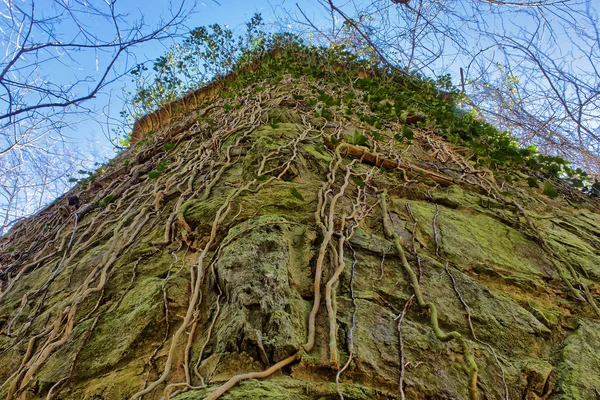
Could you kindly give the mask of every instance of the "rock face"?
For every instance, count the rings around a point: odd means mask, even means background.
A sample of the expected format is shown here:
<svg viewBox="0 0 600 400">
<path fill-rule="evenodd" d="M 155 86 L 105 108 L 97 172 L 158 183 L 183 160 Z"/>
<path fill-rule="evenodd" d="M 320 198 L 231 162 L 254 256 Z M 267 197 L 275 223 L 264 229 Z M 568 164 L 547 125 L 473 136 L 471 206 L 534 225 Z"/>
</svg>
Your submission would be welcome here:
<svg viewBox="0 0 600 400">
<path fill-rule="evenodd" d="M 9 399 L 215 399 L 357 399 L 594 399 L 600 396 L 600 323 L 596 303 L 600 296 L 600 215 L 597 201 L 562 186 L 556 199 L 527 184 L 527 170 L 498 173 L 476 168 L 469 159 L 469 149 L 450 144 L 432 130 L 413 125 L 410 140 L 398 140 L 398 132 L 406 132 L 407 118 L 391 119 L 376 128 L 344 109 L 354 100 L 370 94 L 347 83 L 283 72 L 275 79 L 246 84 L 234 94 L 223 92 L 188 110 L 113 159 L 102 174 L 82 184 L 38 214 L 19 223 L 0 240 L 0 396 Z M 355 100 L 361 115 L 370 115 L 367 105 Z"/>
</svg>

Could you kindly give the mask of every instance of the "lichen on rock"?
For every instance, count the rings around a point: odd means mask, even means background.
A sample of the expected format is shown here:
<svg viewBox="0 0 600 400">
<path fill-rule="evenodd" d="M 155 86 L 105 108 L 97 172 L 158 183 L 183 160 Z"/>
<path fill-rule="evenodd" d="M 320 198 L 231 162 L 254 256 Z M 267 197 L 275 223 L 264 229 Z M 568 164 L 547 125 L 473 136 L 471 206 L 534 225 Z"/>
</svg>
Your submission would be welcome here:
<svg viewBox="0 0 600 400">
<path fill-rule="evenodd" d="M 266 59 L 249 74 L 239 71 L 219 85 L 237 94 L 223 99 L 214 87 L 180 115 L 172 115 L 150 135 L 136 130 L 135 143 L 106 166 L 107 179 L 74 187 L 68 195 L 81 199 L 62 213 L 63 198 L 14 228 L 0 239 L 0 395 L 8 399 L 194 399 L 198 398 L 289 399 L 441 399 L 593 399 L 600 391 L 600 343 L 597 302 L 600 298 L 598 199 L 557 183 L 561 195 L 554 199 L 516 177 L 526 174 L 559 182 L 559 178 L 521 165 L 479 165 L 466 146 L 451 142 L 435 118 L 424 122 L 423 111 L 411 117 L 401 91 L 412 91 L 416 84 L 376 71 L 366 78 L 351 66 L 341 70 L 309 60 L 292 49 L 288 58 Z M 430 102 L 450 102 L 421 81 Z"/>
</svg>

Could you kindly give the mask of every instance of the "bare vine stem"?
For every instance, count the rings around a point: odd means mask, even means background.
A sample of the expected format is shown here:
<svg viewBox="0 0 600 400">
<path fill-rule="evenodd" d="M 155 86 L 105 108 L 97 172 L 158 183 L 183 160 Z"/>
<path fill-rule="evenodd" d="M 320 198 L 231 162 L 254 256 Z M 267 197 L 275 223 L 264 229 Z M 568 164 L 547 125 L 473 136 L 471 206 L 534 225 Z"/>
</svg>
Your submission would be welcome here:
<svg viewBox="0 0 600 400">
<path fill-rule="evenodd" d="M 437 308 L 433 302 L 426 302 L 420 287 L 417 276 L 408 262 L 403 248 L 400 242 L 398 234 L 392 230 L 387 211 L 386 196 L 386 189 L 381 192 L 381 205 L 382 209 L 384 230 L 387 236 L 393 240 L 401 260 L 402 265 L 410 280 L 418 305 L 422 308 L 429 309 L 431 323 L 435 334 L 438 339 L 443 342 L 447 342 L 453 340 L 457 340 L 461 346 L 469 372 L 469 395 L 471 400 L 479 400 L 479 395 L 477 389 L 477 384 L 478 368 L 468 343 L 460 333 L 456 331 L 445 333 L 439 326 Z"/>
<path fill-rule="evenodd" d="M 454 291 L 464 308 L 467 316 L 468 325 L 472 336 L 475 341 L 487 347 L 493 356 L 500 371 L 500 375 L 502 380 L 504 395 L 504 400 L 509 400 L 509 393 L 505 377 L 505 372 L 495 351 L 492 346 L 478 338 L 475 332 L 472 322 L 472 317 L 471 310 L 458 289 L 455 278 L 449 268 L 449 260 L 441 255 L 440 237 L 437 228 L 437 220 L 439 213 L 439 206 L 435 203 L 436 211 L 433 220 L 432 225 L 436 247 L 436 256 L 445 262 L 445 271 L 451 280 Z"/>
</svg>

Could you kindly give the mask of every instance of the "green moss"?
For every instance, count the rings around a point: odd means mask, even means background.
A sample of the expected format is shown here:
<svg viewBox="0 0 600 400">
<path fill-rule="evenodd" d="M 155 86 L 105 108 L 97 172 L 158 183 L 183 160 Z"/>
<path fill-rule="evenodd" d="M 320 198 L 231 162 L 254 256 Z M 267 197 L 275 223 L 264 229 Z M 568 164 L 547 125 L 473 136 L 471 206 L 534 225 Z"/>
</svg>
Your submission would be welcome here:
<svg viewBox="0 0 600 400">
<path fill-rule="evenodd" d="M 313 400 L 338 399 L 339 397 L 335 384 L 324 382 L 307 382 L 300 380 L 276 376 L 266 380 L 250 380 L 242 381 L 221 397 L 225 400 L 243 399 L 254 400 Z M 374 390 L 369 387 L 354 383 L 341 383 L 339 387 L 346 400 L 371 400 L 375 398 L 397 398 L 395 394 L 380 390 Z M 192 391 L 176 396 L 172 400 L 189 400 L 203 398 L 216 389 L 219 386 L 211 386 L 210 388 L 197 391 Z"/>
<path fill-rule="evenodd" d="M 260 218 L 241 224 L 230 231 L 231 240 L 225 240 L 226 246 L 222 249 L 222 253 L 215 266 L 219 279 L 219 283 L 225 294 L 230 300 L 223 308 L 215 326 L 215 335 L 217 342 L 215 348 L 216 352 L 243 351 L 266 364 L 277 362 L 293 354 L 304 341 L 304 332 L 297 329 L 299 325 L 292 323 L 292 317 L 304 316 L 303 310 L 293 310 L 291 306 L 297 306 L 298 302 L 291 302 L 290 298 L 299 298 L 293 292 L 289 281 L 290 235 L 286 224 L 272 224 L 273 218 Z M 282 220 L 275 220 L 284 223 L 288 221 Z"/>
<path fill-rule="evenodd" d="M 162 310 L 162 281 L 155 278 L 146 278 L 137 282 L 133 288 L 128 291 L 117 309 L 102 316 L 97 326 L 82 351 L 76 374 L 81 378 L 91 378 L 107 372 L 116 366 L 121 365 L 136 356 L 136 347 L 147 341 L 157 340 L 161 334 L 156 328 L 159 322 Z"/>
<path fill-rule="evenodd" d="M 549 263 L 540 248 L 529 240 L 520 232 L 505 225 L 492 217 L 460 209 L 454 210 L 444 207 L 440 207 L 440 212 L 437 218 L 437 227 L 440 238 L 440 244 L 443 251 L 450 260 L 463 268 L 471 269 L 478 273 L 500 278 L 525 289 L 542 288 L 545 284 L 543 279 L 548 277 Z M 419 229 L 428 239 L 428 247 L 431 253 L 435 251 L 435 246 L 432 226 L 435 209 L 433 205 L 417 202 L 411 202 L 412 211 L 419 222 Z"/>
<path fill-rule="evenodd" d="M 243 208 L 253 210 L 257 213 L 292 218 L 295 222 L 304 223 L 314 220 L 313 211 L 316 206 L 316 198 L 320 186 L 317 182 L 297 183 L 290 184 L 290 183 L 278 181 L 274 181 L 263 187 L 258 193 L 250 193 L 241 195 L 237 200 L 246 206 Z M 288 189 L 293 186 L 302 196 L 305 199 L 302 201 L 292 195 Z"/>
<path fill-rule="evenodd" d="M 558 393 L 556 397 L 562 400 L 578 400 L 591 399 L 595 398 L 600 387 L 600 376 L 597 371 L 600 371 L 600 355 L 598 351 L 600 347 L 600 324 L 597 320 L 583 319 L 578 319 L 579 327 L 573 332 L 568 335 L 564 342 L 560 355 L 559 363 L 557 368 L 558 380 L 557 388 Z"/>
<path fill-rule="evenodd" d="M 597 249 L 600 244 L 598 237 L 600 230 L 589 232 L 585 236 L 585 223 L 579 216 L 565 216 L 564 219 L 560 217 L 544 221 L 546 238 L 551 247 L 567 258 L 571 264 L 575 266 L 577 270 L 581 272 L 587 277 L 600 282 L 600 256 Z"/>
<path fill-rule="evenodd" d="M 301 123 L 301 118 L 299 113 L 293 110 L 286 108 L 279 107 L 275 108 L 268 110 L 267 114 L 269 121 L 276 121 L 279 125 L 288 123 L 297 124 Z"/>
<path fill-rule="evenodd" d="M 227 198 L 227 196 L 212 196 L 204 201 L 199 201 L 191 200 L 187 202 L 187 206 L 182 211 L 183 216 L 192 229 L 201 226 L 205 228 L 211 226 L 218 210 L 223 205 Z"/>
</svg>

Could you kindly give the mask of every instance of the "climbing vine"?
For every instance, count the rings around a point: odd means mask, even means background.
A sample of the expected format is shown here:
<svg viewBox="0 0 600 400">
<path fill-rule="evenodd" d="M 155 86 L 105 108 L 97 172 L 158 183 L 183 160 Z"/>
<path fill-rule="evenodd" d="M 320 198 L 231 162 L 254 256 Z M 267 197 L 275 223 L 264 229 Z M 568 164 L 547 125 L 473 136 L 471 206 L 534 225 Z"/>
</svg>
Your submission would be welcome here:
<svg viewBox="0 0 600 400">
<path fill-rule="evenodd" d="M 503 362 L 491 345 L 478 338 L 472 309 L 465 300 L 443 248 L 438 225 L 438 203 L 432 225 L 433 249 L 418 243 L 419 223 L 408 201 L 404 205 L 411 227 L 409 241 L 401 241 L 399 228 L 392 223 L 388 196 L 434 201 L 433 194 L 451 186 L 465 188 L 496 207 L 494 217 L 525 232 L 548 256 L 570 293 L 600 315 L 589 282 L 556 247 L 549 243 L 522 204 L 570 201 L 596 206 L 594 183 L 580 170 L 572 170 L 564 160 L 538 154 L 533 148 L 519 148 L 508 133 L 501 133 L 456 106 L 457 92 L 445 82 L 395 75 L 383 66 L 370 64 L 348 48 L 314 48 L 291 36 L 274 36 L 266 40 L 258 31 L 259 19 L 248 26 L 252 33 L 249 50 L 215 62 L 214 76 L 232 72 L 215 91 L 195 96 L 193 102 L 171 105 L 170 113 L 148 114 L 147 123 L 154 128 L 135 138 L 130 148 L 29 221 L 17 224 L 0 242 L 2 257 L 0 299 L 19 303 L 2 329 L 15 347 L 25 348 L 19 363 L 0 387 L 8 400 L 13 400 L 32 390 L 37 376 L 52 356 L 77 339 L 67 373 L 44 392 L 48 399 L 56 398 L 76 380 L 80 355 L 108 315 L 115 313 L 139 278 L 139 267 L 164 250 L 170 255 L 168 270 L 160 277 L 161 339 L 145 357 L 143 379 L 130 395 L 132 400 L 161 393 L 167 399 L 193 389 L 214 400 L 244 380 L 265 378 L 309 359 L 312 352 L 325 351 L 339 397 L 344 399 L 344 379 L 357 367 L 356 350 L 361 342 L 355 281 L 361 261 L 352 242 L 358 229 L 368 226 L 378 231 L 391 247 L 382 251 L 377 283 L 385 279 L 391 265 L 399 265 L 412 293 L 392 308 L 398 310 L 394 328 L 398 335 L 398 392 L 404 398 L 408 362 L 402 328 L 414 311 L 413 300 L 422 312 L 428 314 L 428 326 L 439 341 L 459 343 L 465 364 L 468 394 L 472 400 L 481 397 L 477 386 L 480 369 L 475 343 L 488 349 L 500 373 L 504 398 L 509 398 Z M 262 369 L 233 375 L 224 382 L 213 381 L 201 367 L 215 351 L 215 330 L 228 298 L 216 267 L 230 244 L 257 229 L 296 223 L 280 220 L 253 224 L 249 222 L 286 199 L 258 205 L 243 199 L 282 187 L 289 201 L 313 212 L 308 227 L 316 236 L 314 256 L 310 261 L 311 299 L 305 322 L 304 342 L 278 359 L 267 356 Z M 468 332 L 442 329 L 434 292 L 426 292 L 422 261 L 428 255 L 439 259 L 467 318 Z M 146 111 L 155 108 L 149 98 L 196 88 L 179 79 L 183 67 L 170 58 L 159 59 L 161 85 L 138 93 Z M 195 32 L 195 49 L 201 57 L 232 44 L 233 34 L 216 26 Z M 169 308 L 169 283 L 175 277 L 185 279 L 189 292 L 180 314 Z M 341 339 L 339 300 L 348 295 L 353 306 L 345 345 Z M 20 283 L 36 271 L 49 271 L 35 287 L 24 288 Z M 45 302 L 58 293 L 57 282 L 68 282 L 58 305 Z M 128 283 L 115 293 L 116 276 L 127 267 Z M 310 179 L 320 180 L 320 187 L 310 194 L 303 186 Z M 318 333 L 320 317 L 326 320 L 322 344 Z M 93 250 L 101 253 L 92 263 L 84 255 Z M 207 208 L 200 218 L 192 217 L 199 205 Z M 555 191 L 534 187 L 542 179 Z M 286 138 L 282 128 L 293 129 L 294 135 Z M 143 247 L 151 249 L 140 255 L 135 250 Z M 174 99 L 167 96 L 156 105 Z"/>
</svg>

